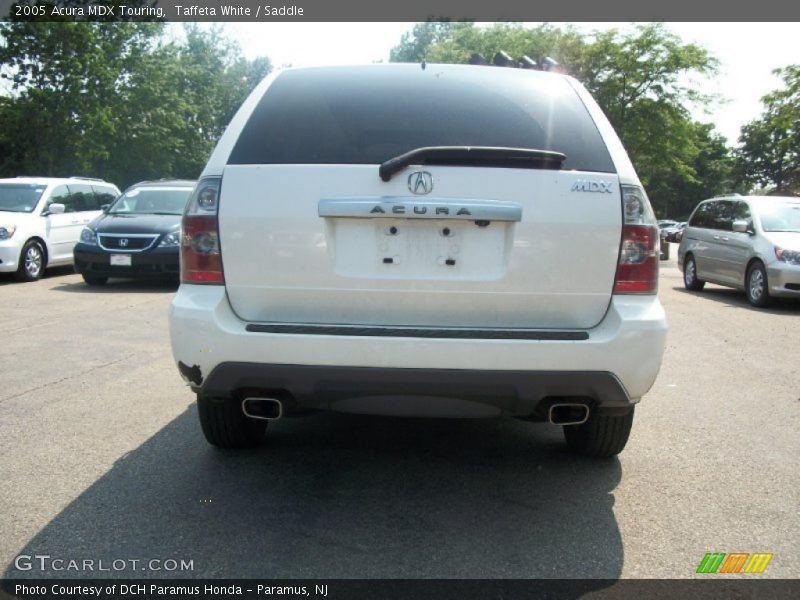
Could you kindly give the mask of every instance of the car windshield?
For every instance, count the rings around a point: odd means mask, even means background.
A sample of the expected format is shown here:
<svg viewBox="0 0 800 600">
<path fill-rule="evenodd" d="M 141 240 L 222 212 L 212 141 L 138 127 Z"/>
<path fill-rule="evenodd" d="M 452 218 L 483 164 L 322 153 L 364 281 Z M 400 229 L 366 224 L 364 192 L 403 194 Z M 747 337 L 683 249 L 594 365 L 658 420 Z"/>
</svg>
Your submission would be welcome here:
<svg viewBox="0 0 800 600">
<path fill-rule="evenodd" d="M 179 215 L 183 213 L 185 206 L 192 191 L 190 187 L 151 187 L 141 188 L 130 189 L 118 199 L 110 208 L 109 214 L 162 214 Z"/>
<path fill-rule="evenodd" d="M 800 233 L 800 203 L 797 204 L 778 204 L 765 207 L 761 209 L 760 214 L 762 227 L 765 232 L 795 232 Z"/>
<path fill-rule="evenodd" d="M 0 183 L 0 211 L 15 212 L 24 212 L 29 213 L 34 210 L 46 187 L 45 185 L 39 184 L 5 183 Z"/>
</svg>

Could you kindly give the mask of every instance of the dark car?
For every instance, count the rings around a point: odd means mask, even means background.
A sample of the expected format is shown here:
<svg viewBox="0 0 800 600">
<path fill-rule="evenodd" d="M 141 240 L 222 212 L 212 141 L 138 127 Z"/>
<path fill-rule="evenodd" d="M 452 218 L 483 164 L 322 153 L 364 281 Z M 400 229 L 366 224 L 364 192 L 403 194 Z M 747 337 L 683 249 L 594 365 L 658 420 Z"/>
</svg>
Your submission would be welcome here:
<svg viewBox="0 0 800 600">
<path fill-rule="evenodd" d="M 684 223 L 679 223 L 673 227 L 667 228 L 667 241 L 676 243 L 680 242 L 683 237 L 683 230 L 686 229 L 686 221 L 682 222 Z"/>
<path fill-rule="evenodd" d="M 681 241 L 684 230 L 686 226 L 686 222 L 682 222 L 673 226 L 665 228 L 662 231 L 667 242 L 678 243 Z"/>
<path fill-rule="evenodd" d="M 74 249 L 75 268 L 89 285 L 103 285 L 110 277 L 134 278 L 177 278 L 179 273 L 179 255 L 181 218 L 187 201 L 195 185 L 195 181 L 183 180 L 158 180 L 138 183 L 130 187 L 81 232 L 80 240 Z"/>
</svg>

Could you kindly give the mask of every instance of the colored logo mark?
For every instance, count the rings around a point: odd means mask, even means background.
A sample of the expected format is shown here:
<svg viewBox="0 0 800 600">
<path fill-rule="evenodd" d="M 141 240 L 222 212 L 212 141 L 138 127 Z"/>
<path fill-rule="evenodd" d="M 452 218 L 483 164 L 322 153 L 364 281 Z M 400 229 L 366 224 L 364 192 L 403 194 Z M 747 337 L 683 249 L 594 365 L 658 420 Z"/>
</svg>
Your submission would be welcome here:
<svg viewBox="0 0 800 600">
<path fill-rule="evenodd" d="M 696 572 L 706 574 L 757 573 L 763 573 L 773 557 L 773 553 L 725 553 L 715 552 L 706 554 L 697 568 Z"/>
</svg>

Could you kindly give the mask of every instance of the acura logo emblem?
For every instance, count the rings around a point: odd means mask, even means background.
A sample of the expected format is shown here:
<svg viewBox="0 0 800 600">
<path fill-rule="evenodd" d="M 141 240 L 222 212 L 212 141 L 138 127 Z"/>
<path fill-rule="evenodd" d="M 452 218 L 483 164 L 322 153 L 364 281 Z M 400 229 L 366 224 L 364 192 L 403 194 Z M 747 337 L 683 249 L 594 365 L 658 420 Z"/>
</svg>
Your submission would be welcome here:
<svg viewBox="0 0 800 600">
<path fill-rule="evenodd" d="M 424 171 L 417 171 L 410 174 L 408 178 L 408 188 L 413 194 L 422 195 L 430 193 L 433 188 L 433 181 L 431 173 Z"/>
<path fill-rule="evenodd" d="M 123 238 L 119 240 L 119 243 L 120 247 L 127 247 L 129 243 L 129 241 L 127 238 Z"/>
</svg>

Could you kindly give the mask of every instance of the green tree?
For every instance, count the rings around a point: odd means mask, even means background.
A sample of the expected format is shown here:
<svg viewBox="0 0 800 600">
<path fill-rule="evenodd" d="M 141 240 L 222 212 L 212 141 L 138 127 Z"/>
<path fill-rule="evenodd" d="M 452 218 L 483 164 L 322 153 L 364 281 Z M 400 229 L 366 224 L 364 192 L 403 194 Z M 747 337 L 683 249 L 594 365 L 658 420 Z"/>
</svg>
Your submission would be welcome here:
<svg viewBox="0 0 800 600">
<path fill-rule="evenodd" d="M 462 24 L 443 21 L 429 21 L 416 24 L 410 33 L 406 33 L 402 35 L 400 43 L 390 51 L 390 62 L 419 62 L 426 58 L 426 53 L 431 46 L 442 42 L 449 38 L 452 28 Z"/>
<path fill-rule="evenodd" d="M 739 140 L 740 145 L 736 152 L 737 172 L 745 185 L 762 187 L 780 194 L 800 194 L 800 65 L 793 65 L 775 71 L 783 80 L 783 87 L 763 97 L 764 110 L 761 117 L 743 126 Z"/>
<path fill-rule="evenodd" d="M 214 145 L 241 104 L 250 92 L 273 68 L 268 58 L 257 59 L 251 62 L 244 59 L 237 45 L 223 36 L 221 26 L 216 25 L 209 29 L 204 29 L 195 24 L 185 26 L 186 42 L 178 48 L 178 67 L 181 75 L 176 79 L 176 89 L 184 103 L 183 119 L 187 125 L 176 169 L 185 176 L 195 177 L 202 168 Z"/>
<path fill-rule="evenodd" d="M 206 30 L 188 25 L 185 40 L 170 41 L 165 34 L 166 25 L 158 23 L 10 22 L 0 24 L 0 73 L 8 81 L 9 92 L 0 98 L 0 175 L 30 174 L 49 175 L 83 174 L 103 177 L 124 186 L 145 178 L 197 176 L 220 135 L 243 99 L 272 68 L 268 59 L 244 60 L 238 47 L 227 40 L 219 29 Z"/>
<path fill-rule="evenodd" d="M 3 121 L 17 123 L 16 135 L 22 135 L 13 153 L 33 172 L 49 175 L 76 173 L 89 171 L 102 175 L 108 156 L 107 141 L 116 134 L 113 102 L 118 87 L 148 51 L 161 25 L 124 23 L 112 26 L 90 23 L 30 22 L 26 23 L 3 23 L 0 28 L 4 43 L 0 47 L 0 62 L 3 66 L 2 77 L 10 81 L 13 96 L 6 103 Z"/>
<path fill-rule="evenodd" d="M 180 158 L 185 149 L 187 139 L 193 135 L 191 124 L 185 117 L 193 112 L 192 104 L 180 93 L 177 84 L 182 77 L 177 48 L 172 43 L 157 47 L 140 58 L 136 69 L 128 74 L 113 100 L 115 135 L 106 142 L 109 152 L 108 178 L 123 185 L 146 179 L 154 179 L 162 177 L 194 177 L 198 171 L 182 172 L 179 167 Z"/>
<path fill-rule="evenodd" d="M 714 130 L 712 124 L 692 123 L 692 153 L 694 157 L 691 163 L 692 177 L 688 178 L 679 175 L 670 177 L 668 173 L 665 180 L 666 196 L 672 200 L 665 212 L 669 217 L 684 220 L 700 201 L 715 196 L 736 191 L 733 156 L 725 138 Z"/>
</svg>

